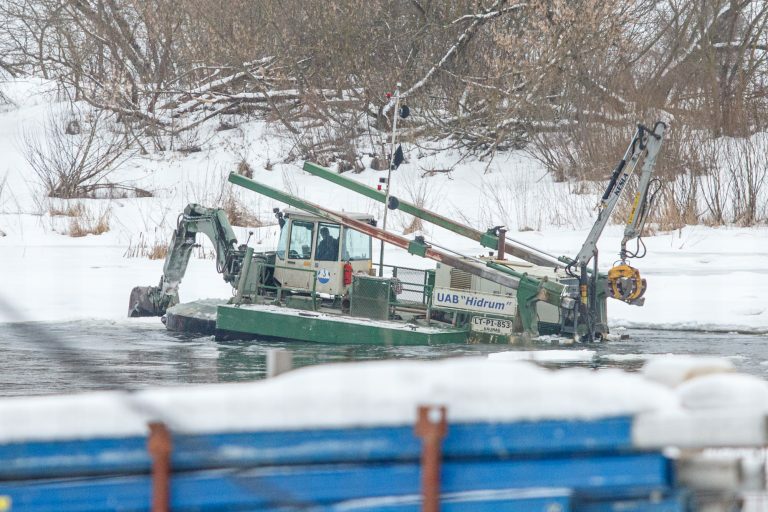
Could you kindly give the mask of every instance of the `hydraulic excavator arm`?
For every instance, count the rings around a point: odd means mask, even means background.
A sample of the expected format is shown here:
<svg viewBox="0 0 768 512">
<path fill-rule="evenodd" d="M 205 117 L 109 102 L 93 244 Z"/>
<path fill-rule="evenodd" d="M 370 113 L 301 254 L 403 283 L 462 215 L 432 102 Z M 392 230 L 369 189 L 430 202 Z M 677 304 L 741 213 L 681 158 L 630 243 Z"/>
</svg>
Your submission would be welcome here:
<svg viewBox="0 0 768 512">
<path fill-rule="evenodd" d="M 131 292 L 129 303 L 129 317 L 152 316 L 162 316 L 167 308 L 178 303 L 178 287 L 185 274 L 192 251 L 197 245 L 196 240 L 198 232 L 206 235 L 214 245 L 217 272 L 221 273 L 225 281 L 235 286 L 237 282 L 245 253 L 245 245 L 237 246 L 237 240 L 223 210 L 207 208 L 196 204 L 189 204 L 179 218 L 170 243 L 164 265 L 163 272 L 158 286 L 136 287 Z"/>
</svg>

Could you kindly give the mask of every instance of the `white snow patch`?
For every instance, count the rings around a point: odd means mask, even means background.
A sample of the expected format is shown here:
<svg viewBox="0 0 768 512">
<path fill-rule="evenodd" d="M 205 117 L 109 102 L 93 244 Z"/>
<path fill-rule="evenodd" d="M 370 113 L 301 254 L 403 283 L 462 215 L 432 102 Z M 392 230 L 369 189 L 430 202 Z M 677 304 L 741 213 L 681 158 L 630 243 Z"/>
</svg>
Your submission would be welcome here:
<svg viewBox="0 0 768 512">
<path fill-rule="evenodd" d="M 653 357 L 642 367 L 642 374 L 650 380 L 673 388 L 690 379 L 700 376 L 714 373 L 731 372 L 735 369 L 732 362 L 728 359 L 708 356 L 697 356 L 668 354 Z"/>
<path fill-rule="evenodd" d="M 768 382 L 753 376 L 740 374 L 724 374 L 713 374 L 695 378 L 680 385 L 677 390 L 682 406 L 688 409 L 716 409 L 720 410 L 729 409 L 744 409 L 755 413 L 768 411 Z"/>
<path fill-rule="evenodd" d="M 716 409 L 686 411 L 682 410 L 675 412 L 664 411 L 638 415 L 634 420 L 632 433 L 634 446 L 653 448 L 672 446 L 679 448 L 726 447 L 749 447 L 762 446 L 766 443 L 765 414 L 760 411 L 754 412 L 742 409 L 726 411 Z"/>
<path fill-rule="evenodd" d="M 606 354 L 601 356 L 601 358 L 610 361 L 620 362 L 641 361 L 645 361 L 655 356 L 652 354 L 638 354 L 630 353 L 628 354 Z"/>
<path fill-rule="evenodd" d="M 523 351 L 507 351 L 488 354 L 488 359 L 496 361 L 520 361 L 524 360 L 538 362 L 556 363 L 583 362 L 592 361 L 595 356 L 595 351 L 591 350 L 584 349 L 580 350 L 545 350 Z"/>
</svg>

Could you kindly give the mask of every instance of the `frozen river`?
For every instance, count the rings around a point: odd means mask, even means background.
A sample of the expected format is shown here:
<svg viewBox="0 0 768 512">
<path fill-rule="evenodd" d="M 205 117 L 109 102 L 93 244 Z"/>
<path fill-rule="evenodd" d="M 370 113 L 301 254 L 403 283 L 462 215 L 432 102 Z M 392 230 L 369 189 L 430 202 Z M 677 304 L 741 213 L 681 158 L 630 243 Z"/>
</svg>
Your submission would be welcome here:
<svg viewBox="0 0 768 512">
<path fill-rule="evenodd" d="M 421 347 L 336 346 L 294 342 L 216 342 L 211 337 L 195 338 L 168 332 L 159 321 L 140 320 L 135 322 L 81 321 L 53 323 L 0 324 L 0 396 L 35 395 L 101 389 L 189 383 L 207 383 L 241 381 L 264 378 L 266 368 L 266 352 L 273 348 L 288 348 L 293 351 L 295 367 L 342 361 L 388 359 L 428 359 L 467 355 L 479 355 L 506 350 L 561 348 L 538 344 L 531 347 L 514 347 L 499 345 L 472 345 Z M 730 358 L 738 370 L 763 377 L 768 376 L 768 336 L 761 335 L 641 330 L 620 331 L 630 336 L 627 340 L 571 347 L 574 351 L 588 348 L 596 352 L 594 359 L 569 364 L 592 367 L 619 367 L 636 371 L 648 355 L 665 353 L 711 355 Z"/>
</svg>

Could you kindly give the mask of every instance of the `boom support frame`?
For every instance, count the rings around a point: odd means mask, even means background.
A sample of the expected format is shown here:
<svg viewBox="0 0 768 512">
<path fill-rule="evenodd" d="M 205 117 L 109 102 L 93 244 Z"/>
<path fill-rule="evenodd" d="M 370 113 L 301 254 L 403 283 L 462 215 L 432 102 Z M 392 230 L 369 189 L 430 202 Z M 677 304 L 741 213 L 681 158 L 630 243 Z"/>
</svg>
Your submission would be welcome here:
<svg viewBox="0 0 768 512">
<path fill-rule="evenodd" d="M 490 281 L 516 290 L 519 316 L 524 331 L 533 336 L 538 336 L 537 318 L 534 310 L 536 301 L 543 301 L 561 308 L 573 301 L 563 301 L 566 296 L 566 288 L 561 284 L 543 279 L 537 279 L 495 262 L 475 262 L 434 248 L 421 238 L 413 240 L 388 232 L 324 207 L 296 197 L 235 173 L 230 173 L 229 178 L 230 182 L 294 207 L 363 233 L 389 244 L 402 248 L 412 254 L 434 260 Z"/>
</svg>

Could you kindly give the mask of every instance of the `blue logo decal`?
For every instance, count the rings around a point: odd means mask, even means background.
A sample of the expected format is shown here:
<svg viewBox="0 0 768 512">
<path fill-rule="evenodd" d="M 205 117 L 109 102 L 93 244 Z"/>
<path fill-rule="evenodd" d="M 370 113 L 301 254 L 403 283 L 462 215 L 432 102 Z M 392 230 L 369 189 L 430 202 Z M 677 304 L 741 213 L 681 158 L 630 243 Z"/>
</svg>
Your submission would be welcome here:
<svg viewBox="0 0 768 512">
<path fill-rule="evenodd" d="M 331 277 L 330 273 L 327 269 L 323 268 L 318 271 L 317 276 L 318 283 L 325 284 L 329 282 Z"/>
</svg>

